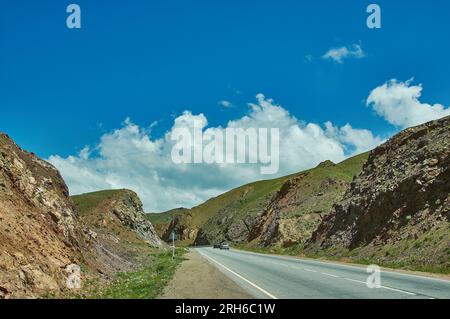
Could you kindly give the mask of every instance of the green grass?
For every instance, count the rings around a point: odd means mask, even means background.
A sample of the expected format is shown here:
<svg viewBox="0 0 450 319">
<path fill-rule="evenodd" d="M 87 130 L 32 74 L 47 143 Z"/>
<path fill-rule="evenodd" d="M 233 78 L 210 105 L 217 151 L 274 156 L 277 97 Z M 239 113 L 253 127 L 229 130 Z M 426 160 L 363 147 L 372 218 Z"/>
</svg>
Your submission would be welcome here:
<svg viewBox="0 0 450 319">
<path fill-rule="evenodd" d="M 270 200 L 288 180 L 300 174 L 307 174 L 303 182 L 300 198 L 304 198 L 304 205 L 297 210 L 289 213 L 293 216 L 309 213 L 313 211 L 328 211 L 335 202 L 340 199 L 340 195 L 343 191 L 342 185 L 319 199 L 311 195 L 318 190 L 325 179 L 341 180 L 349 183 L 360 170 L 368 157 L 369 153 L 363 153 L 335 165 L 330 162 L 314 168 L 290 175 L 268 180 L 261 180 L 238 187 L 211 199 L 189 210 L 185 209 L 175 209 L 164 213 L 154 214 L 147 214 L 147 218 L 158 228 L 165 229 L 176 215 L 181 216 L 189 214 L 189 218 L 182 218 L 180 222 L 190 229 L 201 229 L 207 235 L 210 240 L 215 241 L 224 238 L 224 232 L 234 221 L 252 218 L 266 209 Z M 192 244 L 193 239 L 182 243 L 186 245 Z"/>
<path fill-rule="evenodd" d="M 101 288 L 96 288 L 88 294 L 87 298 L 110 299 L 152 299 L 157 297 L 162 293 L 164 288 L 172 278 L 179 264 L 184 260 L 183 256 L 186 251 L 184 248 L 176 248 L 175 259 L 172 259 L 172 251 L 156 252 L 150 254 L 146 265 L 135 271 L 130 272 L 118 273 L 114 281 L 105 287 Z M 97 285 L 90 283 L 90 289 Z"/>
<path fill-rule="evenodd" d="M 233 246 L 237 249 L 253 252 L 257 253 L 270 254 L 282 255 L 293 256 L 298 256 L 302 254 L 303 249 L 301 245 L 295 245 L 286 248 L 277 246 L 262 247 L 258 246 L 250 246 L 246 244 L 234 244 Z"/>
<path fill-rule="evenodd" d="M 162 213 L 148 213 L 144 216 L 153 224 L 168 224 L 172 221 L 175 216 L 188 212 L 189 212 L 189 209 L 183 208 L 179 207 L 181 208 L 176 208 L 166 212 Z"/>
<path fill-rule="evenodd" d="M 71 197 L 80 215 L 83 215 L 89 212 L 93 209 L 97 207 L 99 203 L 116 198 L 118 194 L 126 190 L 103 190 L 105 191 L 100 191 L 84 194 L 72 196 Z"/>
</svg>

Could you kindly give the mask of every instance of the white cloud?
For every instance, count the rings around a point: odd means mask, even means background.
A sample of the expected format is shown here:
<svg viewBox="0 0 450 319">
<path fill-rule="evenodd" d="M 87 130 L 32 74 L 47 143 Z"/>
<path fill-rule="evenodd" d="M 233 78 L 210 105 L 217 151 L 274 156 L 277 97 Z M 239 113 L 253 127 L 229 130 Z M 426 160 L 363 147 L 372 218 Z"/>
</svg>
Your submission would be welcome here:
<svg viewBox="0 0 450 319">
<path fill-rule="evenodd" d="M 377 114 L 381 116 L 390 123 L 399 127 L 404 128 L 417 125 L 436 119 L 443 117 L 450 114 L 450 107 L 445 108 L 443 105 L 439 104 L 430 105 L 419 101 L 422 93 L 422 85 L 412 85 L 412 79 L 404 82 L 400 82 L 395 79 L 391 79 L 382 85 L 372 90 L 367 100 L 366 104 L 374 109 Z"/>
<path fill-rule="evenodd" d="M 322 58 L 328 60 L 332 60 L 337 63 L 342 64 L 344 59 L 353 58 L 361 59 L 362 58 L 366 56 L 366 54 L 363 50 L 361 45 L 359 44 L 354 44 L 348 47 L 345 46 L 337 48 L 333 48 L 331 49 L 322 56 Z"/>
<path fill-rule="evenodd" d="M 189 110 L 175 118 L 173 126 L 165 135 L 159 138 L 153 138 L 151 128 L 143 129 L 127 118 L 120 128 L 103 135 L 98 144 L 93 149 L 86 147 L 78 154 L 64 158 L 55 154 L 48 159 L 59 169 L 67 182 L 72 194 L 76 194 L 104 189 L 128 188 L 137 192 L 143 201 L 146 211 L 161 211 L 180 206 L 191 207 L 232 188 L 252 181 L 294 173 L 314 166 L 327 159 L 338 162 L 353 154 L 373 148 L 381 142 L 380 138 L 374 137 L 370 131 L 353 128 L 348 124 L 340 128 L 328 122 L 323 126 L 313 123 L 304 123 L 293 116 L 284 108 L 261 94 L 257 94 L 257 103 L 250 103 L 248 112 L 245 116 L 228 122 L 225 127 L 208 127 L 208 121 L 204 114 L 193 115 Z M 240 128 L 279 128 L 280 136 L 280 170 L 276 176 L 260 175 L 260 164 L 174 164 L 171 159 L 171 151 L 175 142 L 171 140 L 171 131 L 178 127 L 193 127 L 194 120 L 200 122 L 204 132 L 219 130 L 223 130 L 227 127 Z"/>
<path fill-rule="evenodd" d="M 226 108 L 228 108 L 232 106 L 232 103 L 231 102 L 226 100 L 221 100 L 223 101 L 219 101 L 218 104 L 223 107 Z"/>
<path fill-rule="evenodd" d="M 373 135 L 371 131 L 364 129 L 355 129 L 348 123 L 341 128 L 335 127 L 330 121 L 325 123 L 327 137 L 328 136 L 338 140 L 345 145 L 353 149 L 348 151 L 358 154 L 365 152 L 373 149 L 385 141 L 379 137 Z"/>
</svg>

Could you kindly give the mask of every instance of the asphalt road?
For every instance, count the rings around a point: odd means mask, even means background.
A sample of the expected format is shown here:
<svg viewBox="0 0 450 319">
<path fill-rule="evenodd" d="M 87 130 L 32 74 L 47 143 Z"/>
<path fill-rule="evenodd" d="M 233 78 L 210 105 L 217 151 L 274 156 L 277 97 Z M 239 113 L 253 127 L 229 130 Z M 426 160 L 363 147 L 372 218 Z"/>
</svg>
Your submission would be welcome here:
<svg viewBox="0 0 450 319">
<path fill-rule="evenodd" d="M 427 299 L 450 298 L 450 281 L 448 280 L 380 270 L 381 288 L 369 288 L 365 282 L 370 274 L 366 272 L 366 266 L 357 266 L 280 256 L 253 253 L 233 249 L 229 251 L 204 247 L 195 249 L 198 253 L 213 264 L 226 275 L 237 283 L 255 298 L 303 298 L 312 299 L 316 298 L 355 299 L 393 298 L 397 299 L 412 298 L 423 298 Z"/>
</svg>

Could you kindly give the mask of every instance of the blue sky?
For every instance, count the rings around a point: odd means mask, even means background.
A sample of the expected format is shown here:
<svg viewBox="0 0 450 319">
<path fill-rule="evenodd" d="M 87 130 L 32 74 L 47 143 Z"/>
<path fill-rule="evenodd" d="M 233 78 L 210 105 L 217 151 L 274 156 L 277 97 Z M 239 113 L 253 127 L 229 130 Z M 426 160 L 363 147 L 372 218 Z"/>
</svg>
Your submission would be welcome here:
<svg viewBox="0 0 450 319">
<path fill-rule="evenodd" d="M 449 1 L 373 1 L 382 7 L 382 29 L 371 30 L 366 27 L 368 1 L 241 1 L 166 1 L 99 1 L 74 0 L 82 9 L 82 30 L 70 30 L 65 26 L 67 1 L 43 0 L 23 1 L 19 0 L 0 3 L 0 130 L 9 134 L 21 146 L 45 158 L 55 155 L 65 158 L 82 150 L 84 146 L 98 143 L 101 136 L 121 127 L 126 117 L 139 127 L 144 128 L 157 121 L 151 133 L 155 137 L 161 136 L 171 128 L 175 117 L 188 109 L 194 114 L 204 113 L 210 126 L 226 125 L 229 120 L 238 119 L 248 113 L 247 103 L 254 102 L 256 94 L 261 93 L 274 100 L 302 122 L 322 124 L 329 120 L 339 128 L 350 122 L 352 127 L 370 130 L 376 136 L 387 137 L 400 129 L 364 105 L 372 90 L 393 78 L 404 81 L 414 77 L 414 83 L 424 85 L 420 101 L 432 104 L 450 105 L 449 55 L 450 5 Z M 351 47 L 356 44 L 362 48 L 365 57 L 345 59 L 341 64 L 321 57 L 332 48 Z M 223 100 L 231 102 L 232 107 L 224 108 L 217 103 Z"/>
</svg>

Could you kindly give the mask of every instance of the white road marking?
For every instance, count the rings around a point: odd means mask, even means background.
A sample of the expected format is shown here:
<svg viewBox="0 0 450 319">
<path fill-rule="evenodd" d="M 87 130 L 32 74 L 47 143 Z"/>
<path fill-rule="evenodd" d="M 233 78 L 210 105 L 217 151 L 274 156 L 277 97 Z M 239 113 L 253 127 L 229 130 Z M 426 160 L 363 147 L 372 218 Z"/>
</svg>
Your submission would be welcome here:
<svg viewBox="0 0 450 319">
<path fill-rule="evenodd" d="M 337 278 L 341 278 L 339 276 L 327 273 L 322 272 L 321 274 L 328 276 L 334 277 Z"/>
<path fill-rule="evenodd" d="M 403 293 L 410 295 L 417 295 L 414 293 L 402 290 L 389 287 L 385 286 L 380 286 L 380 288 L 382 288 L 398 292 Z M 366 285 L 366 282 L 349 278 L 342 278 L 349 281 L 351 281 L 361 283 L 365 285 Z"/>
<path fill-rule="evenodd" d="M 220 263 L 212 258 L 204 254 L 199 250 L 197 250 L 202 256 L 210 260 L 236 276 L 241 279 L 243 280 L 255 288 L 259 290 L 268 296 L 273 299 L 278 299 L 277 297 L 268 292 L 264 289 L 255 284 L 237 273 Z"/>
<path fill-rule="evenodd" d="M 330 261 L 322 261 L 314 260 L 310 258 L 292 257 L 278 255 L 274 254 L 266 253 L 260 253 L 252 252 L 244 250 L 237 249 L 233 249 L 235 252 L 245 254 L 259 255 L 259 256 L 285 260 L 299 262 L 299 263 L 306 262 L 315 263 L 321 265 L 333 265 L 342 269 L 351 268 L 364 271 L 366 267 L 352 264 L 346 264 L 338 263 Z M 413 277 L 420 279 L 427 280 L 431 280 L 438 281 L 450 284 L 450 279 L 442 278 L 438 278 L 424 275 L 420 275 L 404 273 L 400 271 L 394 271 L 386 269 L 381 269 L 382 273 L 386 273 L 394 275 L 398 275 L 402 276 Z"/>
<path fill-rule="evenodd" d="M 279 299 L 262 288 L 251 282 L 245 278 L 210 257 L 205 255 L 198 250 L 200 254 L 214 262 L 219 265 L 225 269 L 251 285 L 264 293 L 270 297 L 274 299 Z M 332 277 L 336 278 L 340 278 L 346 280 L 355 282 L 367 285 L 367 283 L 363 281 L 353 279 L 339 276 L 327 273 L 321 272 L 321 274 Z M 415 293 L 390 287 L 384 286 L 379 287 L 389 290 L 398 292 L 410 295 L 418 295 Z M 305 271 L 317 273 L 318 271 L 311 269 L 302 267 L 302 268 L 275 262 L 271 263 L 281 265 L 288 267 L 294 268 Z"/>
<path fill-rule="evenodd" d="M 380 287 L 382 288 L 398 292 L 403 293 L 410 295 L 417 295 L 414 293 L 402 290 L 389 287 L 383 286 Z"/>
<path fill-rule="evenodd" d="M 305 268 L 302 269 L 309 272 L 318 272 L 316 271 L 311 269 Z"/>
<path fill-rule="evenodd" d="M 361 281 L 349 278 L 345 278 L 345 277 L 342 279 L 355 282 L 360 283 L 366 284 L 366 282 Z"/>
</svg>

